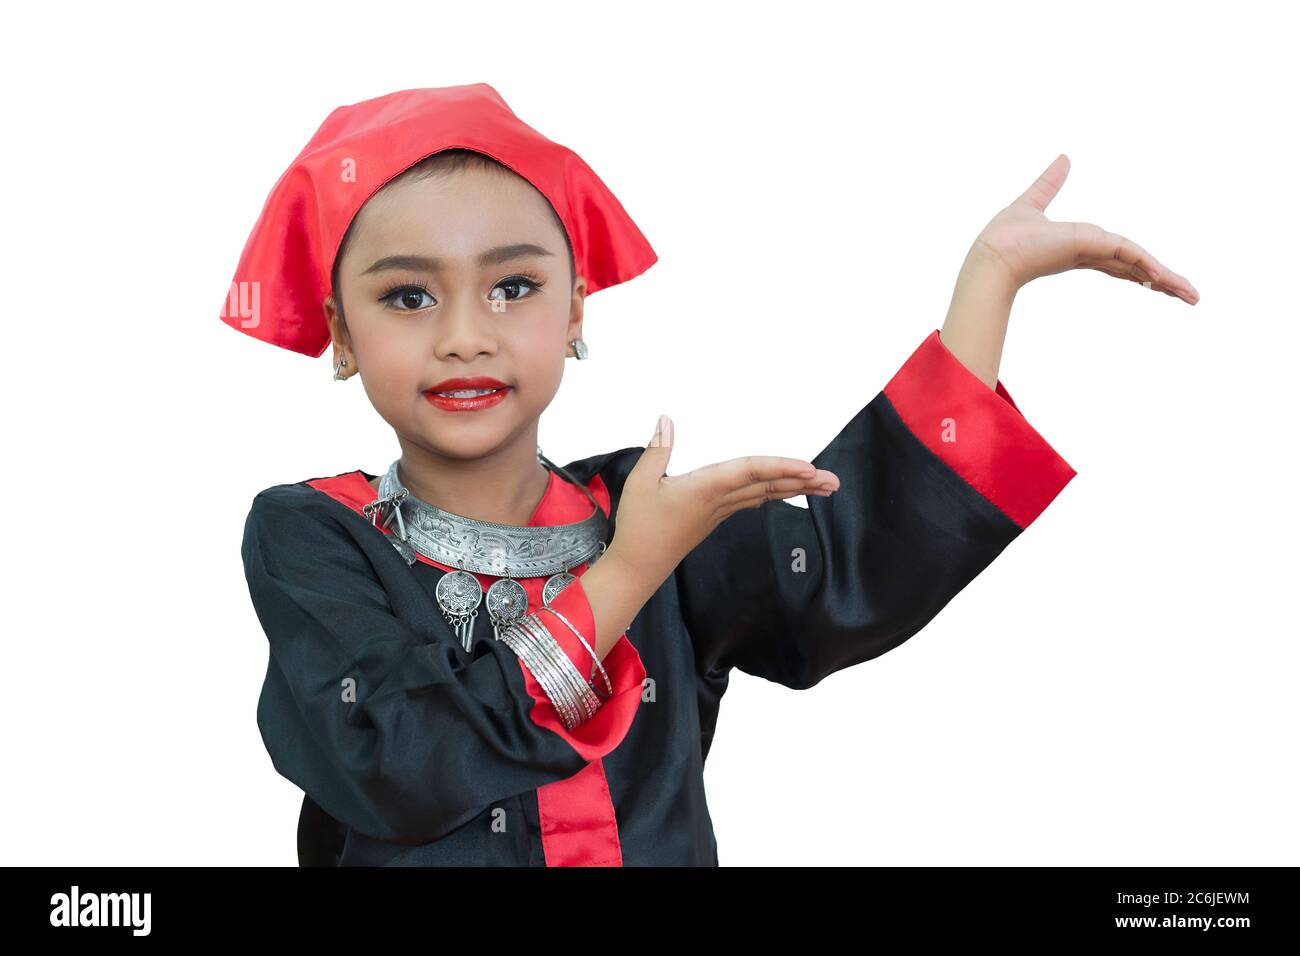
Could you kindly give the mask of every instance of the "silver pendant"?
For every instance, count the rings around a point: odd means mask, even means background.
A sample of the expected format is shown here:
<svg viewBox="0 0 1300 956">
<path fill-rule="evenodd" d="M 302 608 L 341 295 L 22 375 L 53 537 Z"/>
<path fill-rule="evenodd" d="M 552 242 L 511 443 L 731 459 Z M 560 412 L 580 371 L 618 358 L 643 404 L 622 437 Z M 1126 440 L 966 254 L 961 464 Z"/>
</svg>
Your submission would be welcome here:
<svg viewBox="0 0 1300 956">
<path fill-rule="evenodd" d="M 566 587 L 573 581 L 577 579 L 575 575 L 565 572 L 550 576 L 544 585 L 542 593 L 543 604 L 549 606 L 552 600 Z"/>
<path fill-rule="evenodd" d="M 505 577 L 493 582 L 487 593 L 487 609 L 494 628 L 494 637 L 499 640 L 501 630 L 523 619 L 527 612 L 528 604 L 527 592 L 519 582 L 509 577 Z"/>
<path fill-rule="evenodd" d="M 435 591 L 438 604 L 457 634 L 465 650 L 471 650 L 473 642 L 473 625 L 477 615 L 477 609 L 483 600 L 483 590 L 477 578 L 471 573 L 461 570 L 447 572 L 439 579 Z"/>
</svg>

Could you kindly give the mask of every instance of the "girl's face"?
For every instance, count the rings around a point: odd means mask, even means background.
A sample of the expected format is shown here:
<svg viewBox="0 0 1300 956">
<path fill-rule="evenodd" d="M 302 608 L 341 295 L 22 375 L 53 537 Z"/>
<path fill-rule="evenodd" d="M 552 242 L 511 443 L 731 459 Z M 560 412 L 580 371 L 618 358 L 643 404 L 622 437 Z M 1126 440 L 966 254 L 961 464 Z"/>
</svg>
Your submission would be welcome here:
<svg viewBox="0 0 1300 956">
<path fill-rule="evenodd" d="M 349 365 L 355 364 L 371 403 L 403 441 L 440 457 L 478 459 L 522 442 L 534 453 L 538 418 L 559 389 L 569 340 L 580 337 L 586 280 L 572 281 L 564 234 L 545 198 L 521 178 L 501 170 L 470 167 L 412 182 L 394 183 L 369 200 L 359 213 L 338 271 L 347 331 L 342 330 L 332 296 L 324 304 L 335 342 L 349 344 Z M 471 411 L 451 411 L 432 402 L 426 393 L 449 378 L 492 377 L 509 387 L 503 401 Z"/>
</svg>

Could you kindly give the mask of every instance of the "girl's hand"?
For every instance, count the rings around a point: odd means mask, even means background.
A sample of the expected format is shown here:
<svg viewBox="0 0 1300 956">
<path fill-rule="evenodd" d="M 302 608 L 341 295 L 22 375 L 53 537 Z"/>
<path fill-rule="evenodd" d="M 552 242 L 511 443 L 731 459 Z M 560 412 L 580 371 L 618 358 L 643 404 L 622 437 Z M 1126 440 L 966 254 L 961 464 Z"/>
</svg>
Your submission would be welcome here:
<svg viewBox="0 0 1300 956">
<path fill-rule="evenodd" d="M 1015 289 L 1037 278 L 1076 268 L 1091 268 L 1112 276 L 1141 283 L 1192 304 L 1198 301 L 1199 295 L 1188 280 L 1167 268 L 1142 248 L 1125 237 L 1090 223 L 1050 221 L 1043 213 L 1064 182 L 1069 170 L 1069 159 L 1062 153 L 1025 192 L 990 221 L 972 246 L 970 256 L 983 258 L 1006 271 Z"/>
<path fill-rule="evenodd" d="M 662 416 L 654 437 L 626 479 L 617 508 L 614 540 L 596 567 L 615 555 L 615 562 L 630 569 L 651 593 L 671 574 L 680 561 L 730 515 L 742 509 L 758 507 L 765 502 L 802 495 L 828 495 L 839 488 L 839 477 L 800 459 L 768 456 L 748 456 L 708 465 L 682 475 L 666 475 L 674 438 L 672 419 Z"/>
</svg>

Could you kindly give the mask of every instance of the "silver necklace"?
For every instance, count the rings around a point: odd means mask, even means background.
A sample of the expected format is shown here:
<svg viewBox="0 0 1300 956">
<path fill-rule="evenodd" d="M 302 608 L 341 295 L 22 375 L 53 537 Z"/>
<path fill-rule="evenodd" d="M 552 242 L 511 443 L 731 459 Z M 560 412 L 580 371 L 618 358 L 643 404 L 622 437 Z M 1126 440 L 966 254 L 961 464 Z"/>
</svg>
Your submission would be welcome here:
<svg viewBox="0 0 1300 956">
<path fill-rule="evenodd" d="M 394 461 L 380 480 L 377 499 L 362 508 L 375 526 L 396 527 L 389 539 L 409 565 L 417 562 L 417 554 L 456 569 L 443 574 L 435 589 L 438 604 L 466 650 L 473 650 L 473 627 L 485 595 L 474 572 L 499 576 L 486 593 L 487 610 L 498 638 L 502 629 L 520 621 L 527 614 L 527 592 L 516 578 L 549 576 L 541 591 L 545 606 L 576 578 L 568 569 L 587 561 L 593 563 L 605 550 L 608 518 L 588 488 L 546 457 L 538 446 L 537 461 L 579 488 L 593 505 L 593 514 L 579 522 L 550 526 L 516 526 L 478 520 L 448 512 L 412 496 L 398 478 L 398 461 Z"/>
</svg>

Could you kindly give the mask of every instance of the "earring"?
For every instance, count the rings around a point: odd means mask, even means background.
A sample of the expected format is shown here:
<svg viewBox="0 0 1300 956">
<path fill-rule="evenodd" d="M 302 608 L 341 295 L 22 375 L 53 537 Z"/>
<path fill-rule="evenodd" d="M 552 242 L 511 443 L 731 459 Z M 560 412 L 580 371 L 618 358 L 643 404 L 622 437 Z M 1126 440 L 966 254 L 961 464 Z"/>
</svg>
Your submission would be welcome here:
<svg viewBox="0 0 1300 956">
<path fill-rule="evenodd" d="M 581 338 L 570 340 L 570 344 L 573 349 L 578 360 L 584 360 L 588 358 L 589 352 L 587 345 Z"/>
<path fill-rule="evenodd" d="M 346 357 L 341 357 L 339 363 L 334 366 L 334 372 L 333 379 L 336 381 L 341 381 L 346 380 L 347 376 L 340 374 L 342 368 L 347 365 Z"/>
</svg>

